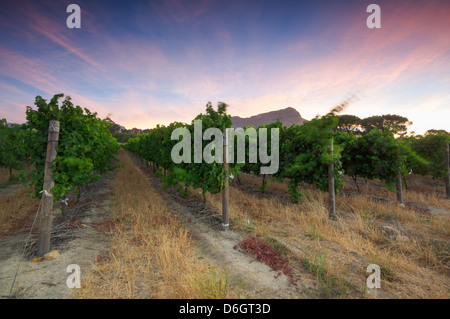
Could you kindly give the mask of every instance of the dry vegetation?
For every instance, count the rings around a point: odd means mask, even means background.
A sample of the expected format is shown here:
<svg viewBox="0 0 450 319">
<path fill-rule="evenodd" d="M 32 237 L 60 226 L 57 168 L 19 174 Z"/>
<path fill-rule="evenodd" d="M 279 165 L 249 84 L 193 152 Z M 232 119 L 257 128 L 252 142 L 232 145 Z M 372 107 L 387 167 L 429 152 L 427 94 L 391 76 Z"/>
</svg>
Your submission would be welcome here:
<svg viewBox="0 0 450 319">
<path fill-rule="evenodd" d="M 233 180 L 230 191 L 230 214 L 233 231 L 241 231 L 268 243 L 285 256 L 297 274 L 307 272 L 314 275 L 321 289 L 321 295 L 311 293 L 311 297 L 370 298 L 374 296 L 366 289 L 367 266 L 373 263 L 381 266 L 383 298 L 450 298 L 449 262 L 450 214 L 434 214 L 434 209 L 450 213 L 450 201 L 444 198 L 442 182 L 414 176 L 408 177 L 408 187 L 404 195 L 406 207 L 401 207 L 395 202 L 396 196 L 376 181 L 362 184 L 360 194 L 349 179 L 345 188 L 336 196 L 338 221 L 329 221 L 327 213 L 327 194 L 310 187 L 302 186 L 304 197 L 298 205 L 290 202 L 286 183 L 268 180 L 266 194 L 259 193 L 261 179 L 251 175 L 240 174 L 241 185 Z M 199 258 L 198 248 L 190 233 L 171 210 L 170 206 L 153 187 L 144 173 L 132 163 L 128 154 L 122 150 L 118 157 L 123 167 L 118 169 L 113 185 L 114 208 L 110 219 L 100 225 L 112 234 L 111 250 L 99 255 L 90 274 L 84 277 L 77 298 L 233 298 L 242 296 L 241 286 L 230 282 L 227 272 L 209 263 L 208 259 Z M 17 186 L 17 191 L 0 193 L 0 234 L 5 234 L 20 228 L 36 210 L 39 202 L 28 197 L 28 188 Z M 221 195 L 207 194 L 207 206 L 221 213 Z M 190 197 L 203 201 L 198 191 L 190 189 Z"/>
<path fill-rule="evenodd" d="M 22 229 L 25 224 L 29 223 L 30 216 L 35 214 L 39 204 L 39 200 L 30 198 L 29 195 L 29 188 L 17 185 L 17 191 L 0 193 L 0 237 L 13 231 Z"/>
<path fill-rule="evenodd" d="M 0 166 L 0 237 L 1 237 L 13 231 L 16 231 L 22 229 L 24 225 L 29 222 L 29 217 L 35 214 L 39 204 L 39 200 L 30 198 L 29 195 L 30 188 L 19 184 L 11 185 L 10 178 L 10 170 Z M 17 174 L 17 170 L 12 170 L 12 174 Z"/>
<path fill-rule="evenodd" d="M 305 189 L 305 199 L 300 204 L 291 204 L 287 198 L 287 186 L 282 183 L 269 181 L 267 187 L 268 194 L 262 195 L 256 190 L 262 181 L 254 176 L 242 174 L 241 179 L 244 185 L 238 186 L 235 182 L 230 192 L 231 212 L 235 229 L 246 230 L 272 243 L 281 249 L 287 251 L 293 265 L 313 273 L 322 285 L 325 295 L 335 297 L 370 297 L 366 290 L 367 266 L 372 263 L 379 264 L 382 272 L 382 287 L 388 297 L 413 298 L 450 298 L 449 261 L 449 245 L 450 216 L 426 215 L 416 211 L 401 207 L 393 201 L 388 203 L 375 201 L 368 194 L 384 195 L 394 200 L 396 194 L 388 194 L 386 190 L 367 186 L 362 188 L 362 194 L 337 195 L 338 222 L 333 222 L 328 219 L 326 207 L 327 194 L 311 188 Z M 448 200 L 434 195 L 419 194 L 411 190 L 406 192 L 406 201 L 431 202 L 435 207 L 448 209 Z M 220 211 L 221 197 L 208 195 L 207 202 Z M 398 231 L 393 231 L 385 226 L 391 227 Z"/>
<path fill-rule="evenodd" d="M 221 298 L 236 297 L 237 293 L 230 285 L 227 274 L 219 268 L 208 265 L 206 261 L 198 258 L 195 243 L 191 239 L 188 232 L 171 212 L 162 198 L 151 186 L 146 176 L 131 161 L 129 156 L 122 150 L 119 155 L 120 163 L 125 166 L 118 169 L 116 177 L 113 183 L 113 194 L 115 201 L 113 231 L 113 243 L 110 251 L 98 257 L 93 270 L 85 281 L 77 297 L 84 298 Z"/>
</svg>

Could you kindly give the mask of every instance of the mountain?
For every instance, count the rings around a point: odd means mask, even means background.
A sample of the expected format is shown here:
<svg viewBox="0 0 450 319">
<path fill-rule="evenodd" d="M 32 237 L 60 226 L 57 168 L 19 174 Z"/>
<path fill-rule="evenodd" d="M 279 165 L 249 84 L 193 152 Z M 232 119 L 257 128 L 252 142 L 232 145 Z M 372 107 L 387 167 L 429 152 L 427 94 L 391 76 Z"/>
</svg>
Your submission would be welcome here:
<svg viewBox="0 0 450 319">
<path fill-rule="evenodd" d="M 303 123 L 309 121 L 301 117 L 300 113 L 295 109 L 291 107 L 279 110 L 263 113 L 246 118 L 244 118 L 237 116 L 232 116 L 233 128 L 244 128 L 247 126 L 252 126 L 256 128 L 263 124 L 269 124 L 275 122 L 278 118 L 283 124 L 283 126 L 289 127 L 294 124 L 299 125 L 303 125 Z M 134 133 L 138 134 L 147 132 L 150 129 L 143 130 L 134 128 L 132 129 L 127 129 L 111 120 L 110 118 L 105 119 L 111 124 L 110 132 L 114 133 L 118 132 L 127 133 Z"/>
<path fill-rule="evenodd" d="M 233 116 L 232 119 L 233 124 L 232 127 L 234 128 L 250 126 L 257 127 L 263 124 L 269 124 L 274 122 L 278 119 L 282 122 L 284 126 L 290 127 L 294 124 L 298 125 L 302 125 L 307 120 L 303 119 L 298 111 L 291 107 L 283 109 L 260 114 L 246 118 L 242 118 L 238 116 Z"/>
</svg>

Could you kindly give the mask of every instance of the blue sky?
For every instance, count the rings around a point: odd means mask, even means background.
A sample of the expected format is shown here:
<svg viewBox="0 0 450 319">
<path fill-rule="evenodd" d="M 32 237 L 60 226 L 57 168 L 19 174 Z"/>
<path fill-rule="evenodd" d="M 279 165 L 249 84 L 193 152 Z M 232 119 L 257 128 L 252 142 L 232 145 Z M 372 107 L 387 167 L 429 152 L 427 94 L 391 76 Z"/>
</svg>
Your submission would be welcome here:
<svg viewBox="0 0 450 319">
<path fill-rule="evenodd" d="M 359 98 L 343 112 L 363 117 L 384 114 L 400 114 L 414 122 L 411 130 L 421 133 L 431 128 L 450 130 L 450 12 L 450 1 L 422 1 L 232 1 L 180 0 L 160 1 L 72 1 L 81 7 L 81 29 L 68 29 L 66 25 L 68 1 L 23 1 L 3 0 L 0 4 L 0 100 L 0 117 L 12 122 L 24 122 L 25 106 L 32 105 L 36 94 L 48 99 L 55 93 L 70 95 L 74 103 L 98 113 L 100 117 L 111 116 L 113 120 L 127 127 L 147 128 L 176 121 L 190 122 L 198 113 L 203 112 L 208 100 L 215 104 L 220 101 L 229 104 L 229 113 L 243 117 L 293 106 L 307 119 L 326 112 L 343 100 L 353 95 Z M 371 2 L 381 6 L 381 29 L 368 29 L 366 8 Z"/>
</svg>

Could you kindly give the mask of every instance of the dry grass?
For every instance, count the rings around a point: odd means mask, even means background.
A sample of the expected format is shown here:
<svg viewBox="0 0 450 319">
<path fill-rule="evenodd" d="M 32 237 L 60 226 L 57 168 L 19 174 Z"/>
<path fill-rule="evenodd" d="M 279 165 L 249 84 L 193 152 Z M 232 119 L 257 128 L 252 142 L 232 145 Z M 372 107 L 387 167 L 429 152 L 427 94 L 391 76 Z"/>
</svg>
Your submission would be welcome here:
<svg viewBox="0 0 450 319">
<path fill-rule="evenodd" d="M 9 192 L 5 192 L 5 194 L 0 194 L 0 234 L 3 234 L 20 229 L 23 224 L 29 221 L 29 217 L 34 214 L 35 214 L 39 204 L 39 200 L 35 199 L 29 197 L 29 187 L 22 187 L 18 186 L 17 190 Z"/>
<path fill-rule="evenodd" d="M 227 274 L 219 268 L 208 265 L 207 261 L 198 257 L 195 244 L 190 238 L 188 232 L 171 212 L 166 203 L 152 187 L 144 174 L 131 161 L 129 156 L 122 150 L 119 155 L 120 163 L 125 166 L 118 170 L 113 185 L 113 195 L 115 199 L 114 218 L 116 222 L 113 231 L 112 247 L 108 252 L 98 257 L 93 270 L 82 284 L 77 297 L 84 298 L 220 298 L 237 297 L 237 293 L 230 285 Z"/>
<path fill-rule="evenodd" d="M 327 296 L 348 297 L 369 297 L 365 288 L 365 282 L 369 274 L 365 270 L 370 263 L 377 263 L 382 269 L 382 288 L 392 296 L 403 298 L 449 298 L 450 294 L 448 238 L 449 240 L 450 216 L 426 216 L 400 207 L 395 203 L 382 203 L 374 201 L 363 194 L 348 196 L 341 194 L 337 196 L 337 206 L 340 216 L 337 223 L 329 220 L 325 207 L 327 202 L 327 194 L 314 189 L 309 189 L 307 197 L 299 204 L 293 204 L 286 200 L 286 196 L 263 196 L 255 192 L 238 190 L 233 186 L 230 191 L 230 214 L 235 228 L 248 231 L 261 237 L 275 238 L 289 248 L 294 262 L 318 276 Z M 392 238 L 382 230 L 385 225 L 392 226 L 408 237 L 404 242 L 400 236 Z M 207 195 L 207 203 L 220 212 L 221 202 L 221 195 Z M 281 183 L 268 181 L 267 189 L 274 192 L 288 191 Z M 259 186 L 262 181 L 254 176 L 241 176 L 241 180 Z M 192 196 L 199 192 L 192 191 Z"/>
<path fill-rule="evenodd" d="M 329 221 L 326 209 L 327 194 L 311 188 L 306 191 L 307 195 L 300 204 L 293 204 L 288 201 L 286 184 L 268 180 L 267 186 L 270 196 L 264 196 L 255 191 L 244 191 L 233 186 L 230 191 L 230 215 L 235 230 L 245 231 L 264 239 L 286 252 L 295 268 L 314 273 L 325 297 L 354 298 L 371 297 L 366 288 L 367 266 L 373 263 L 380 265 L 382 273 L 382 288 L 388 297 L 411 298 L 450 298 L 450 292 L 448 243 L 450 220 L 449 216 L 427 216 L 398 206 L 395 202 L 395 195 L 378 186 L 363 185 L 361 194 L 347 195 L 343 192 L 337 196 L 338 222 Z M 196 258 L 195 248 L 189 240 L 186 231 L 168 211 L 165 203 L 144 181 L 141 171 L 129 171 L 131 166 L 118 172 L 115 188 L 117 200 L 117 217 L 126 217 L 115 231 L 114 247 L 104 262 L 98 263 L 95 276 L 90 276 L 83 291 L 87 297 L 130 297 L 181 298 L 228 297 L 233 295 L 225 273 L 212 269 Z M 405 196 L 405 200 L 430 204 L 445 209 L 448 204 L 439 194 L 431 189 L 429 193 L 416 192 L 411 185 Z M 221 212 L 221 196 L 207 194 L 207 205 Z M 243 183 L 259 187 L 262 181 L 255 176 L 241 175 Z M 391 236 L 385 232 L 383 226 L 395 227 L 402 236 Z M 377 202 L 368 196 L 375 195 L 391 199 L 390 203 Z M 202 200 L 197 191 L 190 189 L 190 196 Z"/>
<path fill-rule="evenodd" d="M 403 185 L 404 199 L 407 202 L 411 202 L 427 206 L 449 210 L 450 210 L 450 201 L 445 198 L 445 187 L 442 179 L 433 179 L 427 176 L 420 176 L 412 175 L 407 177 L 407 182 L 408 186 Z M 363 195 L 374 195 L 384 197 L 392 201 L 396 201 L 396 194 L 388 190 L 388 188 L 384 186 L 382 182 L 378 180 L 373 180 L 363 184 L 360 188 Z M 346 188 L 356 192 L 356 188 L 351 179 L 346 179 Z M 359 183 L 364 181 L 360 180 Z"/>
</svg>

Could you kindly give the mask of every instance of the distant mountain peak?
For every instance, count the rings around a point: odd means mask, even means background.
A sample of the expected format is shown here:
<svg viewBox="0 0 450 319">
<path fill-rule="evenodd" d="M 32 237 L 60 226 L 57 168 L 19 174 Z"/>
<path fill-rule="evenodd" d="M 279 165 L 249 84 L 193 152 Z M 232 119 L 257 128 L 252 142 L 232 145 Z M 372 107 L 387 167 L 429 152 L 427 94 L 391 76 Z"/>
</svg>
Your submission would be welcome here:
<svg viewBox="0 0 450 319">
<path fill-rule="evenodd" d="M 257 127 L 264 124 L 269 124 L 274 122 L 278 119 L 282 122 L 284 126 L 290 127 L 294 124 L 299 125 L 303 125 L 305 119 L 302 118 L 299 112 L 295 109 L 291 107 L 286 108 L 282 109 L 259 114 L 250 117 L 244 118 L 237 116 L 233 116 L 232 119 L 233 124 L 232 127 L 234 128 L 250 126 Z"/>
</svg>

